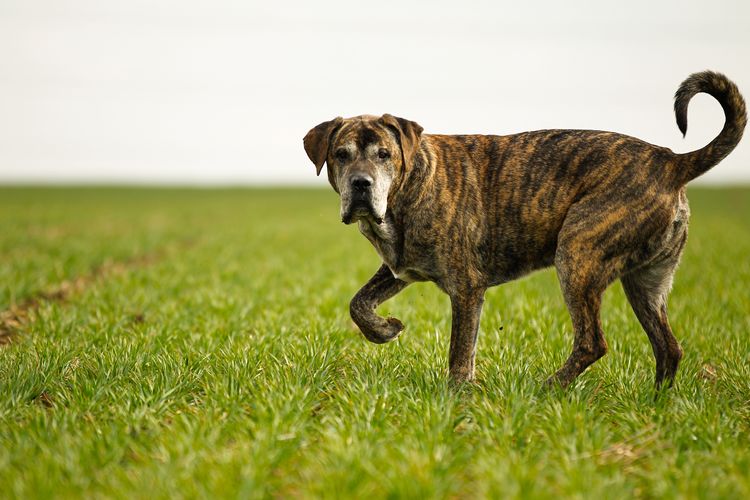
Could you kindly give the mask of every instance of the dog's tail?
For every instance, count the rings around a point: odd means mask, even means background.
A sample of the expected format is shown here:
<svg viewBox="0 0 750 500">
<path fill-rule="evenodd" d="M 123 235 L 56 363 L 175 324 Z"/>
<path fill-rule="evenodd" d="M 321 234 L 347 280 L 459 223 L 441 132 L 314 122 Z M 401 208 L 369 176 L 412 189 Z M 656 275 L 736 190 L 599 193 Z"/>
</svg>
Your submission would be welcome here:
<svg viewBox="0 0 750 500">
<path fill-rule="evenodd" d="M 677 174 L 680 186 L 701 175 L 724 159 L 737 145 L 742 137 L 747 121 L 745 102 L 736 85 L 722 74 L 710 71 L 704 71 L 690 76 L 681 84 L 675 95 L 674 107 L 677 124 L 684 137 L 687 131 L 687 112 L 689 101 L 695 94 L 703 92 L 709 94 L 719 101 L 725 113 L 725 124 L 719 135 L 703 148 L 689 153 L 678 155 Z"/>
</svg>

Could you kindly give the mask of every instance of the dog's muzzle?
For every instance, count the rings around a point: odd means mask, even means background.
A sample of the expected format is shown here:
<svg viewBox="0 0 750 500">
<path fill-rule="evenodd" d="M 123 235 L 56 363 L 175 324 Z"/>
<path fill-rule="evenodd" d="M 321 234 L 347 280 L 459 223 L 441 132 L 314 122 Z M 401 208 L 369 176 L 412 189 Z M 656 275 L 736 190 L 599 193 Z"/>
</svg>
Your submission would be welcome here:
<svg viewBox="0 0 750 500">
<path fill-rule="evenodd" d="M 341 220 L 347 225 L 361 218 L 369 217 L 373 217 L 378 224 L 382 223 L 382 218 L 375 217 L 372 196 L 373 178 L 367 174 L 355 174 L 350 178 L 349 185 L 350 193 L 349 204 Z"/>
</svg>

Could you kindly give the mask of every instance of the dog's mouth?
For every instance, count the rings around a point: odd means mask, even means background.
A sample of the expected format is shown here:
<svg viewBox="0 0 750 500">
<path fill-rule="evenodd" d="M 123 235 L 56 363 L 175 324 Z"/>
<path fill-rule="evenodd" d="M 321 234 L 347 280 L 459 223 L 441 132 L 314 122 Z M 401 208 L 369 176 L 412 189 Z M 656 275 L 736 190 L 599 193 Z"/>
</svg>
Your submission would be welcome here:
<svg viewBox="0 0 750 500">
<path fill-rule="evenodd" d="M 342 222 L 346 224 L 350 224 L 357 221 L 370 218 L 378 224 L 383 223 L 383 218 L 376 215 L 371 202 L 368 198 L 361 196 L 355 196 L 352 200 L 342 216 Z"/>
</svg>

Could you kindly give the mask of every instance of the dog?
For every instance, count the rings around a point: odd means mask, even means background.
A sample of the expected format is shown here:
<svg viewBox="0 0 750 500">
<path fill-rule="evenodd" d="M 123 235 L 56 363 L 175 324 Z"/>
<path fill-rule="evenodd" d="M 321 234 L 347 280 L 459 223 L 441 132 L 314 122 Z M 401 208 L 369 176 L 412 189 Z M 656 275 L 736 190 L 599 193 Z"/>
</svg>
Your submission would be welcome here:
<svg viewBox="0 0 750 500">
<path fill-rule="evenodd" d="M 311 129 L 303 139 L 304 149 L 319 174 L 326 163 L 329 183 L 340 196 L 342 222 L 355 223 L 381 256 L 383 264 L 350 302 L 350 315 L 365 337 L 376 344 L 395 340 L 405 327 L 397 318 L 381 318 L 374 309 L 415 281 L 432 281 L 451 298 L 452 319 L 449 356 L 449 375 L 456 383 L 474 379 L 476 343 L 485 290 L 554 264 L 575 333 L 572 351 L 562 367 L 547 380 L 546 385 L 567 386 L 608 350 L 599 316 L 602 294 L 611 283 L 620 278 L 629 302 L 652 345 L 656 365 L 655 388 L 672 385 L 683 352 L 668 323 L 667 298 L 687 238 L 689 211 L 685 185 L 723 160 L 740 142 L 747 120 L 745 102 L 736 85 L 722 74 L 706 71 L 690 75 L 675 93 L 674 109 L 679 130 L 686 135 L 688 102 L 695 94 L 705 92 L 719 101 L 727 119 L 719 135 L 703 148 L 683 155 L 619 133 L 585 130 L 542 130 L 509 135 L 429 135 L 415 122 L 387 114 L 326 121 Z"/>
</svg>

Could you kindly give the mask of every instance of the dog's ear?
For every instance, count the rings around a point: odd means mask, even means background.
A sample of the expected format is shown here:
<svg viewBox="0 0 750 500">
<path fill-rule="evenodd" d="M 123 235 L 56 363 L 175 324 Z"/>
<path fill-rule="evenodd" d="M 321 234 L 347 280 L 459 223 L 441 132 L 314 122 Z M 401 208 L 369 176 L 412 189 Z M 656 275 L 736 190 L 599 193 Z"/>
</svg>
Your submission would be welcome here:
<svg viewBox="0 0 750 500">
<path fill-rule="evenodd" d="M 396 131 L 400 142 L 402 153 L 402 164 L 404 169 L 413 162 L 414 156 L 419 148 L 420 138 L 423 128 L 415 122 L 411 121 L 388 114 L 384 114 L 381 118 L 382 123 Z"/>
<path fill-rule="evenodd" d="M 305 150 L 309 158 L 314 164 L 316 168 L 318 177 L 320 175 L 322 168 L 326 161 L 331 137 L 333 133 L 343 122 L 342 116 L 335 119 L 321 123 L 310 130 L 306 135 L 303 140 Z"/>
</svg>

